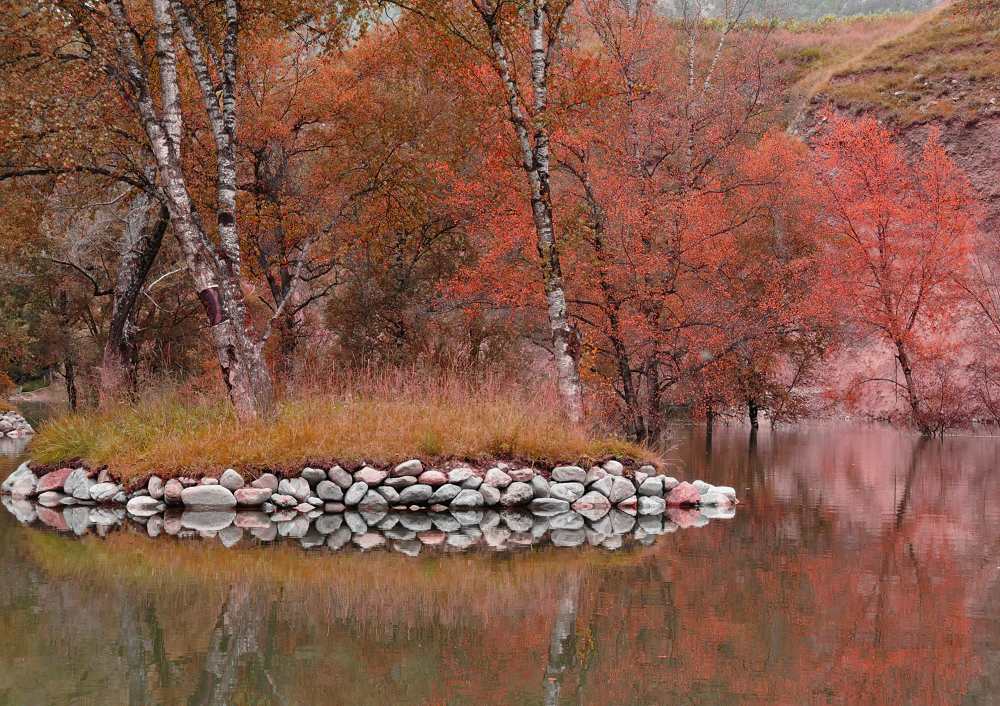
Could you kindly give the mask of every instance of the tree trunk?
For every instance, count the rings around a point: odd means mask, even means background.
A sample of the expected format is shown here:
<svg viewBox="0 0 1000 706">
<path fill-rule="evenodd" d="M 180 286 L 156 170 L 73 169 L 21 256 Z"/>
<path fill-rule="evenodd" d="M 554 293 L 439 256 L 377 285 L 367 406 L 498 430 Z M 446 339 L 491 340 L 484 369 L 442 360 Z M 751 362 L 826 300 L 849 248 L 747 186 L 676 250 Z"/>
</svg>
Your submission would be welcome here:
<svg viewBox="0 0 1000 706">
<path fill-rule="evenodd" d="M 179 240 L 190 276 L 207 317 L 223 380 L 238 417 L 245 422 L 272 411 L 274 398 L 270 374 L 249 324 L 245 299 L 239 280 L 239 255 L 234 209 L 235 197 L 235 164 L 232 151 L 236 133 L 235 98 L 237 7 L 235 0 L 225 2 L 226 19 L 221 109 L 193 22 L 182 4 L 153 0 L 157 32 L 161 95 L 175 95 L 178 84 L 176 62 L 172 52 L 162 50 L 166 46 L 173 47 L 173 29 L 170 18 L 176 21 L 202 94 L 203 104 L 217 147 L 217 199 L 216 208 L 221 244 L 221 255 L 210 240 L 190 196 L 179 153 L 179 142 L 166 130 L 153 100 L 147 67 L 143 60 L 123 0 L 109 0 L 108 5 L 115 25 L 118 56 L 126 71 L 113 68 L 125 95 L 137 113 L 155 161 L 175 237 Z M 173 115 L 179 125 L 180 114 Z M 172 109 L 165 107 L 165 117 Z"/>
<path fill-rule="evenodd" d="M 751 430 L 757 430 L 759 426 L 759 407 L 755 399 L 747 399 L 747 406 Z"/>
<path fill-rule="evenodd" d="M 68 297 L 65 291 L 60 291 L 58 297 L 59 314 L 63 344 L 63 362 L 64 382 L 69 408 L 73 411 L 78 410 L 78 391 L 76 383 L 76 366 L 75 353 L 69 311 Z"/>
<path fill-rule="evenodd" d="M 913 422 L 923 436 L 931 436 L 933 432 L 928 420 L 924 414 L 915 382 L 907 348 L 902 340 L 896 340 L 897 358 L 903 373 L 907 394 L 908 403 L 910 407 Z"/>
<path fill-rule="evenodd" d="M 169 220 L 169 214 L 165 206 L 159 206 L 155 217 L 151 210 L 152 200 L 147 194 L 140 194 L 135 200 L 129 214 L 123 238 L 116 282 L 114 290 L 111 320 L 102 358 L 100 399 L 103 404 L 122 396 L 134 398 L 137 391 L 138 342 L 136 338 L 136 322 L 139 296 L 159 251 Z"/>
<path fill-rule="evenodd" d="M 531 56 L 531 83 L 535 124 L 532 129 L 522 105 L 521 93 L 501 34 L 498 14 L 480 12 L 490 34 L 494 62 L 506 94 L 510 122 L 514 128 L 521 151 L 522 167 L 529 183 L 532 215 L 547 307 L 547 316 L 557 377 L 558 390 L 567 416 L 576 423 L 583 418 L 583 398 L 578 365 L 578 347 L 575 332 L 569 322 L 559 253 L 554 230 L 550 189 L 549 134 L 542 117 L 547 107 L 548 55 L 554 38 L 547 38 L 547 14 L 544 0 L 534 0 L 531 7 L 530 30 Z"/>
</svg>

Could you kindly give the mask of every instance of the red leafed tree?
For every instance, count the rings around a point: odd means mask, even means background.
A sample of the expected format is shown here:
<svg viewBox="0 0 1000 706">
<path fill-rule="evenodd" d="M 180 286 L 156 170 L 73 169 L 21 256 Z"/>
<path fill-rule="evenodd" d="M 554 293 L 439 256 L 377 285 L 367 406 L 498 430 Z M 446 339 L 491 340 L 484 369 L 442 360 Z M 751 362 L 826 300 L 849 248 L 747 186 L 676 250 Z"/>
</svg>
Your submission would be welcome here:
<svg viewBox="0 0 1000 706">
<path fill-rule="evenodd" d="M 891 349 L 903 381 L 871 377 L 858 382 L 895 384 L 906 399 L 910 421 L 925 435 L 934 434 L 954 422 L 950 413 L 961 394 L 956 371 L 956 333 L 963 300 L 957 277 L 966 271 L 975 225 L 975 206 L 968 181 L 944 151 L 936 133 L 932 133 L 918 159 L 911 161 L 889 131 L 872 119 L 853 121 L 831 116 L 829 128 L 817 146 L 818 178 L 825 194 L 828 217 L 833 233 L 831 251 L 844 300 L 851 303 L 844 311 L 866 332 Z"/>
</svg>

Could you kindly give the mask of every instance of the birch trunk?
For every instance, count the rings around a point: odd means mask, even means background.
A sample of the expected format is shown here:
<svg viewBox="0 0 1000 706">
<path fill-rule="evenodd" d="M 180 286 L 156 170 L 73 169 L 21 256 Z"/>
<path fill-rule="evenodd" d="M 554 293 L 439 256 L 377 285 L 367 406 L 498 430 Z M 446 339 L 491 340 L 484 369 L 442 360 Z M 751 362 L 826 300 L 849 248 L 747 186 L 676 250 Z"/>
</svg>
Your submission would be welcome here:
<svg viewBox="0 0 1000 706">
<path fill-rule="evenodd" d="M 226 388 L 239 419 L 250 420 L 269 412 L 273 405 L 273 386 L 258 343 L 249 328 L 245 301 L 239 280 L 239 250 L 231 236 L 235 235 L 235 215 L 221 185 L 216 209 L 223 255 L 217 254 L 190 196 L 179 156 L 179 141 L 169 133 L 157 112 L 146 66 L 142 63 L 123 0 L 108 0 L 116 33 L 116 50 L 125 75 L 118 67 L 111 70 L 137 114 L 156 162 L 160 185 L 164 194 L 174 234 L 180 244 L 188 271 L 208 319 L 209 329 Z M 204 106 L 217 141 L 235 135 L 235 101 L 224 98 L 226 110 L 232 110 L 232 118 L 220 111 L 210 79 L 206 84 L 207 71 L 193 27 L 181 4 L 164 0 L 153 0 L 154 17 L 158 19 L 157 33 L 161 96 L 178 95 L 177 67 L 173 52 L 165 50 L 165 44 L 173 45 L 173 26 L 164 23 L 171 15 L 178 24 L 195 74 L 202 88 Z M 227 28 L 225 74 L 235 70 L 236 38 L 228 36 L 237 26 L 229 12 L 235 12 L 235 2 L 226 2 Z M 228 157 L 220 154 L 218 158 L 219 184 L 235 184 L 235 174 L 223 173 Z M 235 81 L 234 73 L 227 81 L 231 89 Z"/>
<path fill-rule="evenodd" d="M 576 335 L 569 321 L 558 246 L 554 229 L 550 187 L 550 167 L 549 134 L 544 122 L 544 113 L 547 108 L 548 57 L 551 46 L 546 36 L 547 13 L 545 0 L 533 0 L 530 31 L 531 51 L 531 85 L 533 96 L 534 129 L 530 128 L 526 112 L 522 106 L 520 95 L 508 52 L 500 30 L 499 19 L 496 14 L 480 13 L 490 33 L 493 59 L 505 91 L 510 121 L 515 130 L 522 157 L 522 166 L 529 184 L 532 215 L 547 306 L 547 317 L 560 397 L 567 416 L 574 422 L 582 421 L 583 414 L 582 388 L 579 373 Z"/>
</svg>

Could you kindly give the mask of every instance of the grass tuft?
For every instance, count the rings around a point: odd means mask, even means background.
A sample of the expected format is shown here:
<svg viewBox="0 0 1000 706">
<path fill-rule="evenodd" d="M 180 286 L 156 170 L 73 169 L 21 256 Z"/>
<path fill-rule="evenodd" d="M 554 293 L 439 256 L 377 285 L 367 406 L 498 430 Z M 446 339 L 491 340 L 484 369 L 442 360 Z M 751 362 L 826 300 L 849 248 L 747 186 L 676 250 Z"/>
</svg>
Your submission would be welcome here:
<svg viewBox="0 0 1000 706">
<path fill-rule="evenodd" d="M 542 465 L 595 461 L 612 456 L 657 462 L 659 458 L 651 450 L 565 420 L 552 394 L 490 378 L 476 380 L 456 375 L 431 377 L 398 372 L 359 375 L 349 380 L 327 382 L 326 389 L 282 400 L 274 417 L 248 424 L 239 424 L 225 401 L 171 389 L 147 396 L 138 403 L 62 416 L 44 423 L 32 443 L 31 454 L 38 463 L 55 464 L 68 459 L 80 459 L 92 467 L 108 466 L 127 483 L 155 473 L 163 477 L 213 475 L 230 466 L 247 472 L 293 469 L 307 463 L 337 462 L 350 467 L 367 462 L 388 465 L 415 456 L 433 464 L 453 460 L 483 462 L 501 458 Z"/>
</svg>

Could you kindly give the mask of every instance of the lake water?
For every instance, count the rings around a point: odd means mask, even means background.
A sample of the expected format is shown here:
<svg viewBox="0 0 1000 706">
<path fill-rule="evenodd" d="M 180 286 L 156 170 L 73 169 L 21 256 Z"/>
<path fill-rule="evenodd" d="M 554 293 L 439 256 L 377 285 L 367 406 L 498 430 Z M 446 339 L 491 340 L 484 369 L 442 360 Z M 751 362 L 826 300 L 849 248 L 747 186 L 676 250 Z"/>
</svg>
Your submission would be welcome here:
<svg viewBox="0 0 1000 706">
<path fill-rule="evenodd" d="M 288 540 L 261 544 L 248 535 L 228 549 L 217 539 L 150 536 L 138 525 L 82 536 L 21 525 L 10 512 L 0 511 L 0 704 L 999 704 L 1000 696 L 1000 438 L 959 436 L 928 442 L 882 428 L 820 425 L 761 432 L 753 445 L 742 428 L 718 429 L 709 448 L 702 430 L 680 429 L 672 456 L 679 477 L 734 485 L 743 499 L 734 518 L 606 547 L 559 548 L 548 543 L 500 552 L 481 542 L 463 552 L 445 543 L 411 558 L 382 545 L 364 553 L 353 546 L 337 552 Z M 0 478 L 15 459 L 0 457 Z"/>
</svg>

